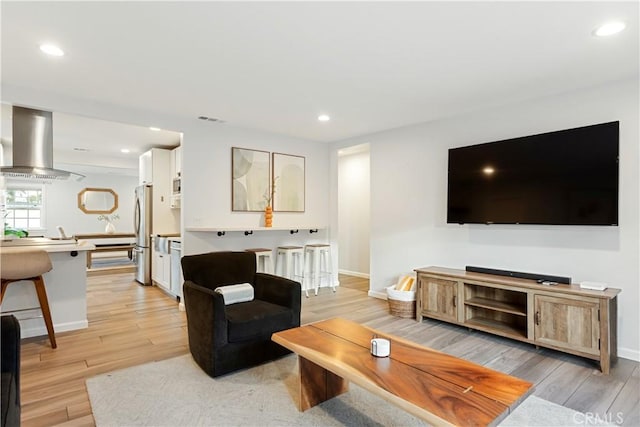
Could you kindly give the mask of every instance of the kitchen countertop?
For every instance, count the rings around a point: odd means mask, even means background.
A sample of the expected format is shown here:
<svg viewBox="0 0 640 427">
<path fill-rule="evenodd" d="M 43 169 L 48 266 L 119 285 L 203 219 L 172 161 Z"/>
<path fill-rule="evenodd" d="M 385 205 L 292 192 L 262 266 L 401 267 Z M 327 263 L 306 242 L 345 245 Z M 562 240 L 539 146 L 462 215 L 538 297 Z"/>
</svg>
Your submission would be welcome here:
<svg viewBox="0 0 640 427">
<path fill-rule="evenodd" d="M 81 251 L 87 251 L 95 249 L 95 245 L 85 241 L 78 242 L 73 239 L 34 238 L 19 238 L 15 239 L 0 239 L 0 251 L 5 252 L 20 252 L 37 249 L 44 250 L 51 253 L 56 252 Z"/>
</svg>

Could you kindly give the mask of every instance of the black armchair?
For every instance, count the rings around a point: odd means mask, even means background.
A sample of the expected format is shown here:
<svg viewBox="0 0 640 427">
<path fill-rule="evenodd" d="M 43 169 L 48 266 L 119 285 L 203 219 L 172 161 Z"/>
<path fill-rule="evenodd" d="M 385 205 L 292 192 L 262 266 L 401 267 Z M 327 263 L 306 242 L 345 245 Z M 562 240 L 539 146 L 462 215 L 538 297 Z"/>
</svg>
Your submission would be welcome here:
<svg viewBox="0 0 640 427">
<path fill-rule="evenodd" d="M 0 360 L 1 380 L 1 401 L 0 405 L 1 413 L 1 427 L 11 427 L 20 425 L 20 335 L 20 324 L 14 315 L 3 315 L 1 318 L 0 342 L 1 346 L 0 350 L 1 354 Z"/>
<path fill-rule="evenodd" d="M 249 252 L 213 252 L 199 255 L 184 256 L 181 261 L 184 277 L 183 294 L 186 311 L 189 346 L 194 360 L 209 376 L 215 377 L 281 357 L 291 351 L 271 341 L 272 333 L 300 326 L 301 292 L 300 283 L 282 277 L 256 272 L 256 255 Z M 249 282 L 254 287 L 254 300 L 225 306 L 223 295 L 213 291 L 218 287 Z"/>
</svg>

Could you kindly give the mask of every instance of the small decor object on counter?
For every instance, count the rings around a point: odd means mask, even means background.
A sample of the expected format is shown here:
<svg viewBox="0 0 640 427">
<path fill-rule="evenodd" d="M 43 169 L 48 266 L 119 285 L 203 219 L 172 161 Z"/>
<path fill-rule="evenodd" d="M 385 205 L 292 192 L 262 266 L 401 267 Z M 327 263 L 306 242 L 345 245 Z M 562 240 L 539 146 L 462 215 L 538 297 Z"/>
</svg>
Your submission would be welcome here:
<svg viewBox="0 0 640 427">
<path fill-rule="evenodd" d="M 265 208 L 265 214 L 264 212 L 265 220 L 265 227 L 272 227 L 273 211 L 271 206 L 270 205 Z"/>
<path fill-rule="evenodd" d="M 108 221 L 105 227 L 105 232 L 109 234 L 114 234 L 115 232 L 115 227 L 113 223 Z"/>
<path fill-rule="evenodd" d="M 272 205 L 273 200 L 276 186 L 276 181 L 279 177 L 273 177 L 268 193 L 265 192 L 264 198 L 266 202 L 265 213 L 264 212 L 265 220 L 265 227 L 269 228 L 272 227 L 273 212 Z"/>
<path fill-rule="evenodd" d="M 29 234 L 27 230 L 22 229 L 18 229 L 10 227 L 5 222 L 4 235 L 5 236 L 14 236 L 20 238 L 28 237 Z"/>
<path fill-rule="evenodd" d="M 120 218 L 118 214 L 108 215 L 106 215 L 102 214 L 104 215 L 100 215 L 96 218 L 100 221 L 105 220 L 107 223 L 105 227 L 105 233 L 109 234 L 113 234 L 116 230 L 114 225 L 112 221 Z"/>
</svg>

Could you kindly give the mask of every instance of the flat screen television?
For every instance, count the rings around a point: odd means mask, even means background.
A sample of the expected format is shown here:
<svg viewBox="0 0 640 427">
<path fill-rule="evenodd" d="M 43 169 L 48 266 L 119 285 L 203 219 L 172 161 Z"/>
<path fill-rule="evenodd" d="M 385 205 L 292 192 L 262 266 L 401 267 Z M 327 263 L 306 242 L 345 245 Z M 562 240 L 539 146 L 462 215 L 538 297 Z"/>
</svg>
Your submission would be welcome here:
<svg viewBox="0 0 640 427">
<path fill-rule="evenodd" d="M 619 121 L 611 122 L 475 145 L 450 149 L 448 160 L 448 186 L 447 223 L 574 225 L 618 225 L 618 189 Z"/>
</svg>

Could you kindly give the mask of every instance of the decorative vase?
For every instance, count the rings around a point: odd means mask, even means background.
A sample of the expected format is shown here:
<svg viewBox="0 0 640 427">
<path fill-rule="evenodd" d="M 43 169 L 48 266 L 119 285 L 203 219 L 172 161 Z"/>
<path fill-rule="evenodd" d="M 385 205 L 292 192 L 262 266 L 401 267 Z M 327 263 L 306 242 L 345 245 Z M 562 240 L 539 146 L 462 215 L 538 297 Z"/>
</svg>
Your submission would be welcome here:
<svg viewBox="0 0 640 427">
<path fill-rule="evenodd" d="M 267 206 L 265 209 L 265 227 L 272 227 L 273 211 L 271 206 Z"/>
<path fill-rule="evenodd" d="M 115 227 L 112 222 L 108 221 L 107 222 L 105 229 L 105 233 L 110 234 L 116 233 L 115 232 Z"/>
</svg>

